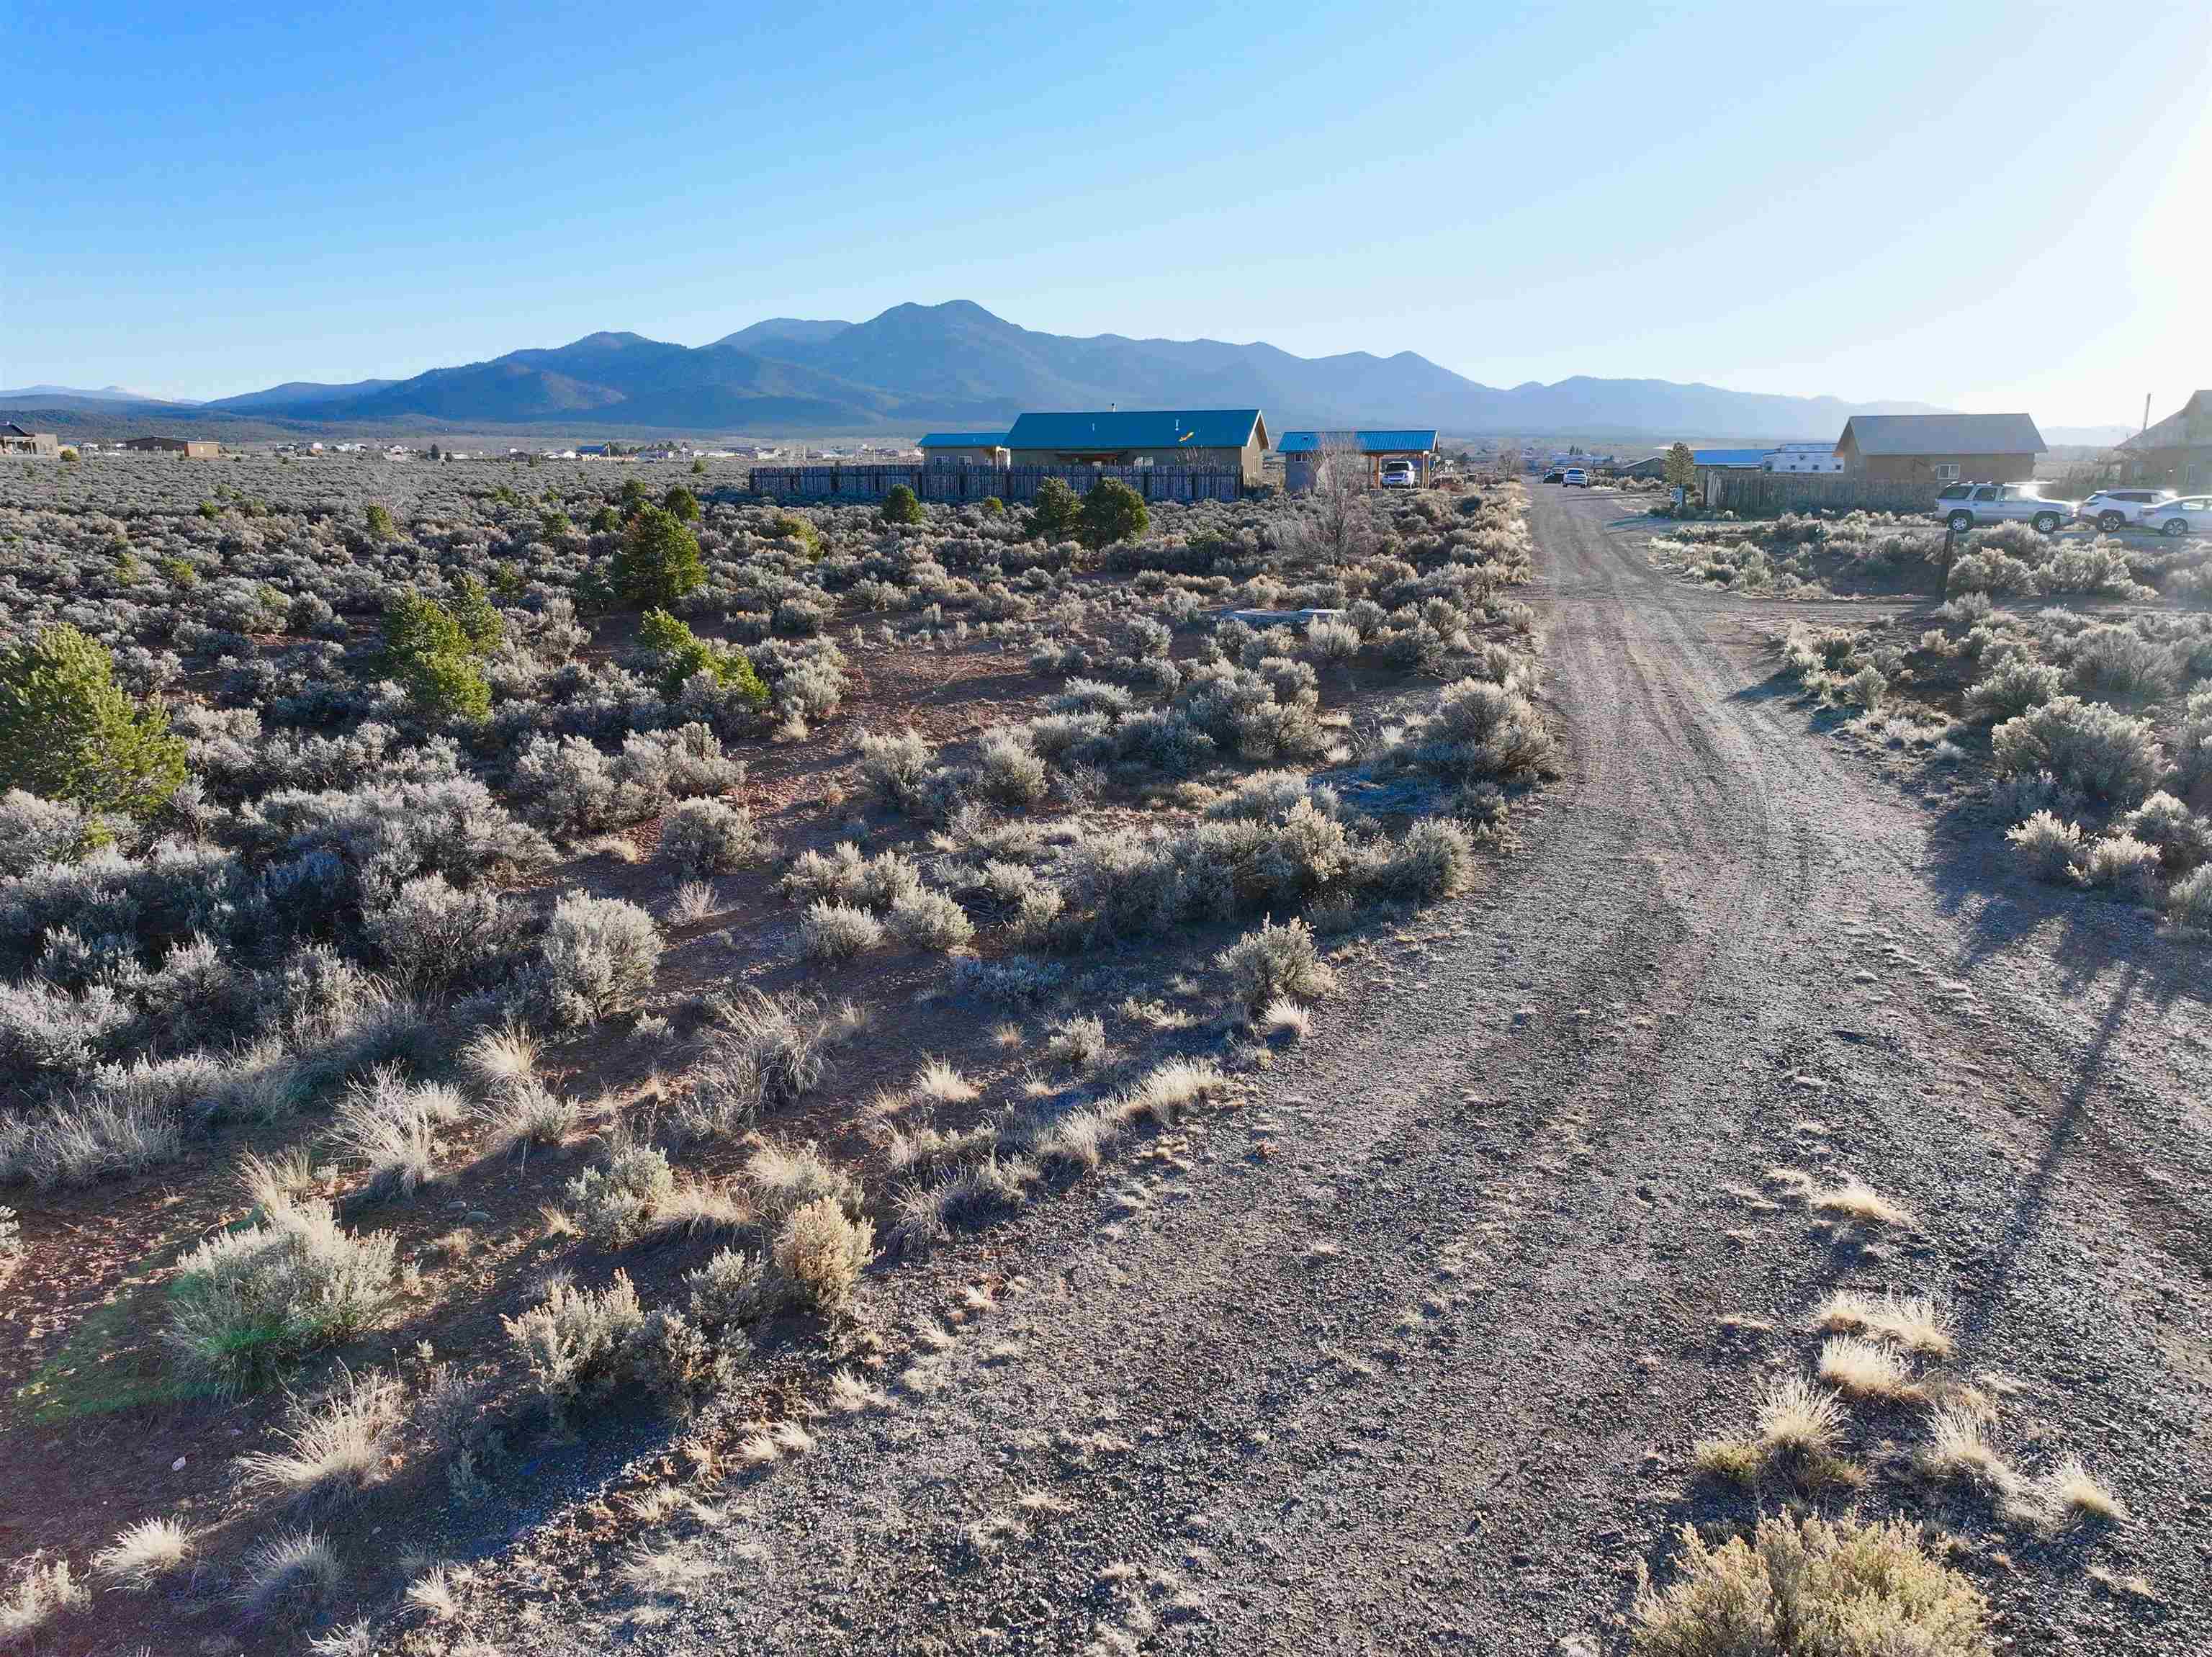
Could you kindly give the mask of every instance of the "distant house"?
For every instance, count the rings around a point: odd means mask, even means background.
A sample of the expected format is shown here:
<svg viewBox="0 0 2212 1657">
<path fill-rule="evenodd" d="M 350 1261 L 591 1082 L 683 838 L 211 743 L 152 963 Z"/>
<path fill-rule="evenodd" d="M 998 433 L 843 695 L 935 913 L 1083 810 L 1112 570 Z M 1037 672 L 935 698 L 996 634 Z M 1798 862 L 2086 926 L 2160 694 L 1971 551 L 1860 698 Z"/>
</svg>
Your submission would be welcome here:
<svg viewBox="0 0 2212 1657">
<path fill-rule="evenodd" d="M 919 439 L 919 448 L 924 461 L 968 464 L 1005 464 L 1007 458 L 1007 431 L 951 431 L 927 433 Z"/>
<path fill-rule="evenodd" d="M 2212 390 L 2197 390 L 2178 412 L 2161 419 L 2119 445 L 2129 482 L 2156 484 L 2190 495 L 2212 488 Z"/>
<path fill-rule="evenodd" d="M 1771 472 L 1791 474 L 1838 474 L 1844 470 L 1844 458 L 1832 442 L 1786 442 L 1769 451 L 1763 468 Z"/>
<path fill-rule="evenodd" d="M 1764 471 L 1769 450 L 1764 448 L 1710 448 L 1692 450 L 1692 458 L 1702 479 L 1705 473 L 1716 471 Z"/>
<path fill-rule="evenodd" d="M 1006 435 L 1006 445 L 1014 466 L 1149 466 L 1188 469 L 1237 469 L 1247 488 L 1261 484 L 1269 439 L 1261 411 L 1255 408 L 1182 411 L 1133 411 L 1023 413 Z"/>
<path fill-rule="evenodd" d="M 57 457 L 60 449 L 56 434 L 31 431 L 11 421 L 0 425 L 0 454 L 52 457 Z"/>
<path fill-rule="evenodd" d="M 192 440 L 158 436 L 143 436 L 124 440 L 121 446 L 125 450 L 138 453 L 174 454 L 190 459 L 218 459 L 221 451 L 219 443 L 207 440 Z"/>
<path fill-rule="evenodd" d="M 1356 453 L 1364 463 L 1369 487 L 1379 485 L 1383 462 L 1401 459 L 1413 462 L 1418 483 L 1424 487 L 1431 481 L 1436 460 L 1437 434 L 1432 429 L 1362 429 L 1336 431 L 1294 431 L 1283 433 L 1276 446 L 1285 460 L 1285 487 L 1292 493 L 1304 492 L 1313 488 L 1321 455 L 1332 450 Z"/>
<path fill-rule="evenodd" d="M 1627 478 L 1644 479 L 1663 478 L 1666 473 L 1667 458 L 1664 453 L 1638 460 L 1621 468 L 1621 475 Z"/>
<path fill-rule="evenodd" d="M 1835 446 L 1847 475 L 1881 484 L 1938 484 L 1960 480 L 1997 483 L 2030 479 L 2045 445 L 2033 419 L 2027 413 L 1852 416 Z"/>
</svg>

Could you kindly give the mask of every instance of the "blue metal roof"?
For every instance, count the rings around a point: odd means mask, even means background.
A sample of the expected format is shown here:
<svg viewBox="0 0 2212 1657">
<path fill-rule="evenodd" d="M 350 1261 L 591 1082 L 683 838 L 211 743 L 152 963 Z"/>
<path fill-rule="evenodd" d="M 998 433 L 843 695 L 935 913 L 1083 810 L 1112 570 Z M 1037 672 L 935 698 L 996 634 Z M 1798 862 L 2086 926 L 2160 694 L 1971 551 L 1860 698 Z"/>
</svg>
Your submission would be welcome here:
<svg viewBox="0 0 2212 1657">
<path fill-rule="evenodd" d="M 975 448 L 1005 447 L 1008 433 L 1002 429 L 992 431 L 957 432 L 936 432 L 926 434 L 920 438 L 918 447 L 926 449 L 935 448 Z"/>
<path fill-rule="evenodd" d="M 1261 411 L 1249 408 L 1228 410 L 1093 411 L 1022 413 L 1006 436 L 1006 445 L 1012 449 L 1079 451 L 1195 448 L 1241 448 L 1252 439 L 1255 427 L 1261 428 Z"/>
<path fill-rule="evenodd" d="M 1311 453 L 1320 447 L 1324 438 L 1335 442 L 1348 435 L 1361 453 L 1370 454 L 1434 451 L 1437 434 L 1433 429 L 1376 429 L 1341 432 L 1297 431 L 1283 433 L 1277 445 L 1279 453 Z"/>
<path fill-rule="evenodd" d="M 1726 468 L 1761 469 L 1771 450 L 1761 448 L 1747 449 L 1700 449 L 1692 451 L 1693 462 L 1699 466 Z"/>
</svg>

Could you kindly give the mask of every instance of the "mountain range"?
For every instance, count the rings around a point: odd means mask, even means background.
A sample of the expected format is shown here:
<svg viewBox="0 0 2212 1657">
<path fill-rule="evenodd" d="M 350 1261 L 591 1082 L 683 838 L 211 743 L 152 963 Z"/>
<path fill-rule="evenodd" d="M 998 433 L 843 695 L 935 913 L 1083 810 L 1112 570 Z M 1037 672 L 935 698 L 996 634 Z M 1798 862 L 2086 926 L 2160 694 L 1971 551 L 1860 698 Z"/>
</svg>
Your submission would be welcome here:
<svg viewBox="0 0 2212 1657">
<path fill-rule="evenodd" d="M 900 304 L 865 322 L 775 317 L 696 348 L 613 332 L 402 379 L 331 384 L 299 381 L 195 405 L 139 399 L 116 387 L 89 393 L 52 386 L 0 393 L 0 407 L 71 407 L 305 426 L 354 425 L 444 429 L 541 426 L 571 432 L 681 431 L 771 434 L 998 427 L 1026 409 L 1261 407 L 1272 429 L 1358 425 L 1432 426 L 1451 434 L 1753 436 L 1778 440 L 1832 438 L 1852 413 L 1931 412 L 1929 405 L 1735 392 L 1701 384 L 1584 377 L 1498 389 L 1464 378 L 1409 350 L 1384 358 L 1362 352 L 1305 359 L 1263 343 L 1067 337 L 1024 329 L 968 301 L 931 305 Z"/>
</svg>

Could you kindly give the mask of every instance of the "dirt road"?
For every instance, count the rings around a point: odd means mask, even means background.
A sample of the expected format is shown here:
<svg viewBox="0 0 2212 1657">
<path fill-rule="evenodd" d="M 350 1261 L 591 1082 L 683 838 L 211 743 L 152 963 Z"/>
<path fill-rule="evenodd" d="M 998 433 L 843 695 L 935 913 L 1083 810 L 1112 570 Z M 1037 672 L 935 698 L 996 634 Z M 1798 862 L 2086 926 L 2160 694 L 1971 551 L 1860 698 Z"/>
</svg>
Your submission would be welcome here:
<svg viewBox="0 0 2212 1657">
<path fill-rule="evenodd" d="M 1638 1560 L 1660 1560 L 1680 1522 L 1749 1511 L 1691 1477 L 1692 1442 L 1741 1423 L 1763 1378 L 1808 1366 L 1808 1307 L 1838 1282 L 1925 1288 L 1953 1300 L 1963 1374 L 1996 1370 L 2027 1385 L 2005 1416 L 2025 1467 L 2078 1452 L 2130 1502 L 2137 1522 L 2089 1547 L 1995 1529 L 1985 1502 L 1924 1489 L 1881 1457 L 1867 1501 L 1951 1522 L 2021 1648 L 2184 1651 L 2212 1642 L 2211 1490 L 2207 955 L 2155 941 L 2136 913 L 2020 885 L 1840 744 L 1807 734 L 1807 713 L 1769 685 L 1745 623 L 1781 614 L 1684 587 L 1648 569 L 1613 499 L 1537 489 L 1534 512 L 1551 699 L 1565 732 L 1564 771 L 1495 888 L 1441 911 L 1454 935 L 1390 952 L 1391 976 L 1324 1007 L 1315 1038 L 1251 1105 L 1045 1206 L 988 1264 L 1021 1281 L 952 1335 L 939 1389 L 823 1429 L 818 1447 L 737 1494 L 692 1550 L 708 1576 L 636 1637 L 649 1650 L 1577 1651 L 1615 1648 Z M 1773 1164 L 1862 1175 L 1920 1222 L 1872 1248 L 1832 1246 L 1800 1208 L 1764 1212 L 1741 1198 Z M 976 1264 L 966 1246 L 897 1292 L 914 1307 Z M 2148 1578 L 2154 1602 L 2109 1594 L 2086 1577 L 2090 1562 Z M 1767 1320 L 1772 1334 L 1728 1335 L 1729 1314 Z M 538 1635 L 597 1648 L 603 1630 Z"/>
</svg>

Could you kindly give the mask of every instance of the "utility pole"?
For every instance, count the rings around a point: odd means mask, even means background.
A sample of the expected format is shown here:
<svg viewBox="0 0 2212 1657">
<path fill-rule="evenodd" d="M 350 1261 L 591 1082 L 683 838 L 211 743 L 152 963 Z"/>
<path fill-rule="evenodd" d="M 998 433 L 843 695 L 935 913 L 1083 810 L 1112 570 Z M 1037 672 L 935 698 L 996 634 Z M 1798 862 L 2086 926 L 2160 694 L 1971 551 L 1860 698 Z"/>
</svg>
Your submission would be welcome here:
<svg viewBox="0 0 2212 1657">
<path fill-rule="evenodd" d="M 2139 429 L 2139 435 L 2147 430 L 2151 401 L 2151 393 L 2147 391 L 2145 399 L 2142 425 Z"/>
</svg>

